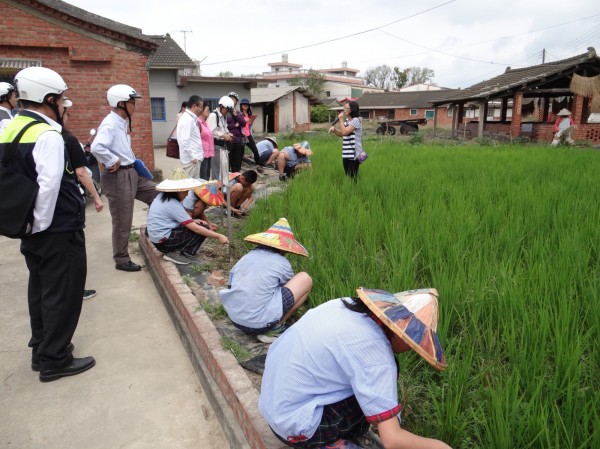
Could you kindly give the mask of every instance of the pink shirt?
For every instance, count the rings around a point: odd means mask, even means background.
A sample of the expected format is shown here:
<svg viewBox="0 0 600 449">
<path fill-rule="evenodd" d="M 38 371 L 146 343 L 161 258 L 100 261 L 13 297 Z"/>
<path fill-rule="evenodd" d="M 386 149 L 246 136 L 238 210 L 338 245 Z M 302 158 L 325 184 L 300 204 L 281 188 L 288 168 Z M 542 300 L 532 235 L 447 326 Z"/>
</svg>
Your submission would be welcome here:
<svg viewBox="0 0 600 449">
<path fill-rule="evenodd" d="M 201 126 L 201 138 L 204 158 L 209 158 L 214 156 L 214 144 L 213 135 L 206 122 L 199 117 L 197 119 Z"/>
<path fill-rule="evenodd" d="M 251 118 L 248 114 L 244 113 L 244 117 L 246 120 L 246 124 L 243 128 L 242 131 L 243 135 L 247 137 L 250 135 L 251 135 Z"/>
</svg>

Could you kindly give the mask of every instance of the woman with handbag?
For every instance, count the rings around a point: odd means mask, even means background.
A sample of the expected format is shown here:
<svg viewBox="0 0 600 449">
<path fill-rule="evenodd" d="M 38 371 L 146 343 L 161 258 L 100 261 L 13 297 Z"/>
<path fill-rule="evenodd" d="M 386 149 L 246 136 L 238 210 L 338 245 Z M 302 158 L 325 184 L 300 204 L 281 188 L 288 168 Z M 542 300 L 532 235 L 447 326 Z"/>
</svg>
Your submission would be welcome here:
<svg viewBox="0 0 600 449">
<path fill-rule="evenodd" d="M 335 128 L 335 124 L 329 129 L 329 133 L 332 133 L 343 138 L 342 153 L 342 160 L 345 173 L 355 181 L 357 180 L 359 165 L 366 157 L 361 155 L 364 153 L 362 146 L 362 124 L 359 117 L 359 104 L 355 101 L 350 101 L 343 106 L 343 109 L 338 116 L 338 120 L 340 125 L 339 129 Z"/>
</svg>

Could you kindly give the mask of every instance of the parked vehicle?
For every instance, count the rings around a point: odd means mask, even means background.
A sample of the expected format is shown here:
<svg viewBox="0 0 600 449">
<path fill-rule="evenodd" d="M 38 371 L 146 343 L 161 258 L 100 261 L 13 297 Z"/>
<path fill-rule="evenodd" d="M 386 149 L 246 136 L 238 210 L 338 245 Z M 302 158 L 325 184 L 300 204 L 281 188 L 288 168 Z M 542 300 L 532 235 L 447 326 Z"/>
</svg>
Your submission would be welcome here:
<svg viewBox="0 0 600 449">
<path fill-rule="evenodd" d="M 384 134 L 392 135 L 396 135 L 396 126 L 399 127 L 400 134 L 406 135 L 415 133 L 419 131 L 419 125 L 427 125 L 427 119 L 422 118 L 420 119 L 396 120 L 387 120 L 379 122 L 379 125 L 375 132 L 379 135 L 386 135 Z"/>
</svg>

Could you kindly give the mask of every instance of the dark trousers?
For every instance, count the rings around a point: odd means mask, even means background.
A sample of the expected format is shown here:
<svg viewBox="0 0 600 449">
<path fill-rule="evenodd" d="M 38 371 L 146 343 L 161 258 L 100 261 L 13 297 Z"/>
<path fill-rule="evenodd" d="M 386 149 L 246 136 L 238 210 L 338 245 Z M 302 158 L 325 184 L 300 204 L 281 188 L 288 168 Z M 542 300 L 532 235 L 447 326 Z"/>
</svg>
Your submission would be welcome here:
<svg viewBox="0 0 600 449">
<path fill-rule="evenodd" d="M 242 161 L 244 149 L 241 142 L 239 143 L 229 143 L 229 166 L 230 172 L 241 172 Z"/>
<path fill-rule="evenodd" d="M 134 203 L 136 199 L 150 205 L 158 193 L 155 188 L 156 184 L 138 175 L 134 169 L 120 169 L 116 172 L 112 173 L 107 170 L 102 171 L 101 182 L 102 188 L 109 202 L 109 206 L 112 222 L 112 236 L 113 258 L 116 264 L 128 263 L 131 259 L 128 252 L 129 239 L 133 219 Z"/>
<path fill-rule="evenodd" d="M 211 169 L 212 161 L 212 157 L 207 158 L 205 157 L 201 163 L 200 170 L 200 178 L 204 180 L 209 180 L 210 178 Z"/>
<path fill-rule="evenodd" d="M 173 229 L 168 239 L 163 242 L 157 243 L 153 243 L 156 248 L 163 253 L 167 253 L 173 251 L 182 251 L 192 255 L 196 254 L 197 251 L 204 241 L 206 237 L 198 234 L 181 225 L 177 226 L 179 227 Z"/>
<path fill-rule="evenodd" d="M 333 443 L 339 439 L 351 439 L 365 434 L 369 429 L 370 425 L 367 421 L 355 397 L 356 396 L 352 396 L 341 401 L 324 407 L 322 419 L 315 433 L 310 439 L 294 442 L 285 440 L 274 432 L 281 441 L 290 446 L 300 448 L 305 448 L 318 447 Z"/>
<path fill-rule="evenodd" d="M 67 350 L 77 326 L 81 310 L 87 271 L 85 236 L 83 230 L 72 232 L 34 234 L 21 240 L 21 252 L 24 256 L 29 271 L 28 302 L 32 335 L 28 346 L 32 348 L 32 359 L 39 362 L 41 370 L 59 368 L 69 365 L 74 358 Z"/>
<path fill-rule="evenodd" d="M 343 160 L 343 164 L 344 170 L 346 175 L 350 177 L 355 181 L 356 181 L 358 175 L 359 165 L 360 165 L 358 161 L 354 159 L 341 159 Z"/>
<path fill-rule="evenodd" d="M 248 135 L 250 136 L 247 136 L 247 141 L 246 145 L 251 149 L 255 163 L 258 165 L 260 164 L 260 155 L 259 155 L 257 147 L 252 135 Z"/>
</svg>

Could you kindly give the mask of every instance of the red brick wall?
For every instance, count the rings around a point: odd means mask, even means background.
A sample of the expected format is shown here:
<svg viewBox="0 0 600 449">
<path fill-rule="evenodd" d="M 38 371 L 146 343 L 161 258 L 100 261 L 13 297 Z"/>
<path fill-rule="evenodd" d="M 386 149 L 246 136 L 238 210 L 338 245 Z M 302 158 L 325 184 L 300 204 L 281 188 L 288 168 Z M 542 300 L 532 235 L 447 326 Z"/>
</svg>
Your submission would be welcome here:
<svg viewBox="0 0 600 449">
<path fill-rule="evenodd" d="M 433 108 L 418 108 L 416 115 L 410 115 L 410 109 L 406 108 L 402 108 L 392 109 L 394 113 L 394 118 L 389 120 L 407 120 L 423 118 L 425 117 L 425 111 L 434 109 Z M 448 115 L 448 109 L 444 107 L 436 107 L 437 121 L 437 126 L 450 128 L 452 125 L 452 117 Z M 370 110 L 370 118 L 376 121 L 380 117 L 388 117 L 388 110 Z M 427 120 L 428 121 L 427 125 L 419 125 L 420 129 L 422 126 L 426 129 L 430 128 L 433 129 L 433 118 Z"/>
<path fill-rule="evenodd" d="M 73 102 L 68 128 L 82 141 L 87 141 L 90 129 L 97 127 L 110 110 L 106 100 L 106 92 L 113 84 L 129 84 L 145 97 L 136 102 L 136 111 L 133 117 L 132 147 L 137 156 L 144 160 L 150 169 L 154 169 L 154 155 L 153 150 L 147 64 L 148 56 L 99 41 L 41 19 L 4 3 L 0 3 L 0 17 L 4 18 L 0 24 L 2 39 L 0 46 L 0 57 L 17 58 L 42 59 L 42 66 L 55 70 L 63 77 L 69 88 L 66 94 Z"/>
</svg>

